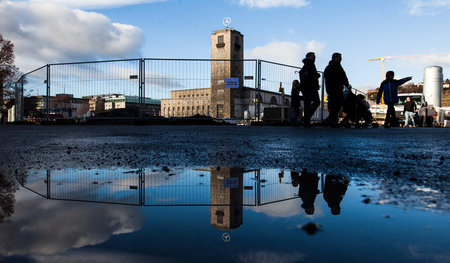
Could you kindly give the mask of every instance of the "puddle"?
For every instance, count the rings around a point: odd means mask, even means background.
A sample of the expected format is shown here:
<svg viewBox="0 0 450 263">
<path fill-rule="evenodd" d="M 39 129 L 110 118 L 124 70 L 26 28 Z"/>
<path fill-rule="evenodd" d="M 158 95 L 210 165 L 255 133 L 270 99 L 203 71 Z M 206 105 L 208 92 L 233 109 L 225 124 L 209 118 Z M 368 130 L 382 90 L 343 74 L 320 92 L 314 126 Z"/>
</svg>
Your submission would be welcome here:
<svg viewBox="0 0 450 263">
<path fill-rule="evenodd" d="M 80 262 L 121 262 L 125 261 L 144 262 L 154 261 L 159 262 L 339 262 L 448 262 L 450 258 L 448 247 L 450 243 L 450 219 L 446 194 L 439 189 L 403 183 L 394 186 L 387 180 L 354 178 L 340 175 L 322 174 L 307 170 L 257 169 L 210 167 L 192 169 L 161 167 L 140 169 L 103 169 L 81 170 L 77 169 L 16 171 L 16 180 L 21 184 L 15 189 L 2 182 L 2 197 L 9 193 L 11 198 L 2 198 L 2 221 L 0 225 L 0 261 L 17 262 L 21 261 L 44 262 L 75 261 Z"/>
</svg>

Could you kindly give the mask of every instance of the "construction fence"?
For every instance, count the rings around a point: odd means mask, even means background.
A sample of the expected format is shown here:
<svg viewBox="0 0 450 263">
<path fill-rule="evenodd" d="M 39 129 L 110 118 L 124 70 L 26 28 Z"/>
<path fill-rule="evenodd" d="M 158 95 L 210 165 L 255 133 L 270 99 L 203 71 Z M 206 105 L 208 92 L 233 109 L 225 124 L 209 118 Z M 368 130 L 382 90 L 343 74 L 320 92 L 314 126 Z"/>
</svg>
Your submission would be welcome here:
<svg viewBox="0 0 450 263">
<path fill-rule="evenodd" d="M 121 118 L 125 117 L 144 118 L 181 118 L 206 117 L 221 118 L 211 106 L 211 88 L 213 84 L 224 80 L 212 76 L 221 76 L 225 74 L 212 74 L 212 63 L 228 64 L 232 68 L 237 64 L 241 69 L 238 74 L 240 88 L 246 90 L 245 95 L 238 102 L 244 109 L 243 114 L 233 117 L 237 120 L 263 120 L 265 111 L 272 108 L 290 108 L 290 93 L 293 79 L 298 79 L 300 67 L 260 60 L 169 59 L 127 59 L 117 60 L 49 64 L 25 74 L 16 83 L 15 105 L 11 113 L 14 121 L 37 119 L 83 119 L 94 117 Z M 322 75 L 320 93 L 321 105 L 313 118 L 320 121 L 327 117 L 326 94 Z"/>
</svg>

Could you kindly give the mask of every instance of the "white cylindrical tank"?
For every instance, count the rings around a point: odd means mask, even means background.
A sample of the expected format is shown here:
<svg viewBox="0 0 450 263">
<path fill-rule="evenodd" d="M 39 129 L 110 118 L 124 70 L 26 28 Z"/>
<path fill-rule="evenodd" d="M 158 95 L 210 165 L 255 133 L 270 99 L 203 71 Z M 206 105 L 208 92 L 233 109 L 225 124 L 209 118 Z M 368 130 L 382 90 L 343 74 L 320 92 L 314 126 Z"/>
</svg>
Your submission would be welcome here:
<svg viewBox="0 0 450 263">
<path fill-rule="evenodd" d="M 423 90 L 424 98 L 428 105 L 436 106 L 441 107 L 441 101 L 443 81 L 443 72 L 442 67 L 438 66 L 431 66 L 424 69 L 424 83 Z"/>
</svg>

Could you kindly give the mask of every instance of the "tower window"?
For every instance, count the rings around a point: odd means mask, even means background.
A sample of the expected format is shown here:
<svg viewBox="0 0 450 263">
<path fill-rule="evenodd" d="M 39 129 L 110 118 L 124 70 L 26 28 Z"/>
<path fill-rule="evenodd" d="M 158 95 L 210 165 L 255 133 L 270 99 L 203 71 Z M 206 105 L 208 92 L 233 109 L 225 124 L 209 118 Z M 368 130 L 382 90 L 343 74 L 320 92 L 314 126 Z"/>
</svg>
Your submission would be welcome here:
<svg viewBox="0 0 450 263">
<path fill-rule="evenodd" d="M 223 35 L 219 35 L 217 41 L 216 47 L 219 48 L 223 47 L 225 46 L 224 37 Z"/>
</svg>

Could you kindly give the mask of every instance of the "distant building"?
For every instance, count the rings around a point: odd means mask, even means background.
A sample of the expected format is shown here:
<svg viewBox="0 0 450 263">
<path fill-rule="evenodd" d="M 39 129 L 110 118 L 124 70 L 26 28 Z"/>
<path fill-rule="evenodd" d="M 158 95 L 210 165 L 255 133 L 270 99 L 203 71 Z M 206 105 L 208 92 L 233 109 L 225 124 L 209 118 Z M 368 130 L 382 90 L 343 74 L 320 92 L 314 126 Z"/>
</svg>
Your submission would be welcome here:
<svg viewBox="0 0 450 263">
<path fill-rule="evenodd" d="M 139 96 L 128 96 L 121 94 L 112 94 L 103 96 L 104 102 L 104 110 L 107 111 L 115 109 L 124 109 L 135 108 L 139 107 Z M 144 98 L 144 110 L 145 114 L 152 116 L 161 116 L 161 101 L 149 98 Z"/>
<path fill-rule="evenodd" d="M 211 105 L 210 100 L 211 88 L 204 88 L 202 89 L 178 90 L 171 91 L 171 97 L 168 99 L 162 99 L 161 104 L 162 116 L 167 117 L 187 117 L 197 115 L 210 116 L 210 107 Z"/>
</svg>

